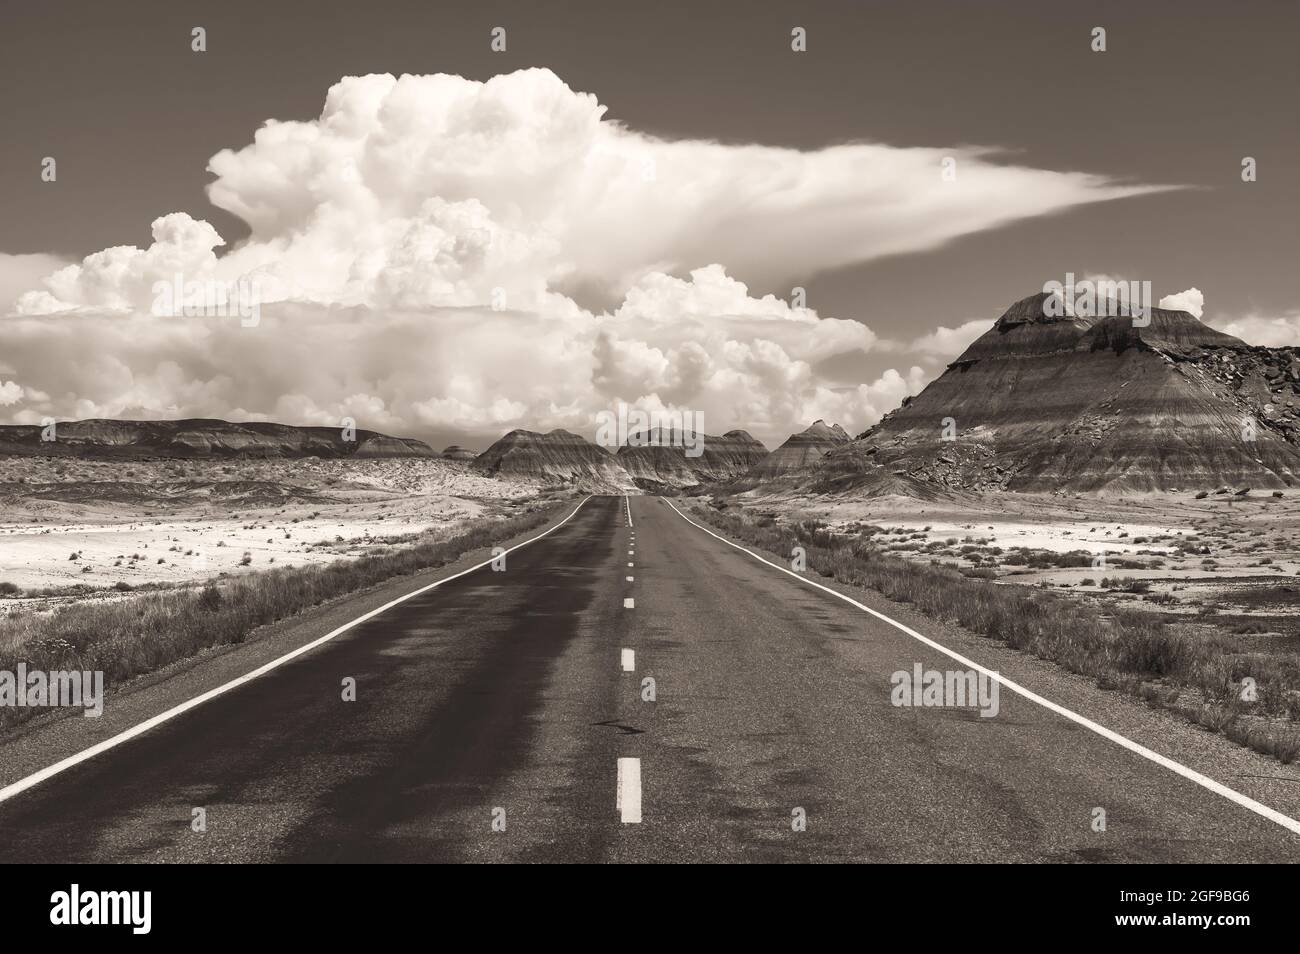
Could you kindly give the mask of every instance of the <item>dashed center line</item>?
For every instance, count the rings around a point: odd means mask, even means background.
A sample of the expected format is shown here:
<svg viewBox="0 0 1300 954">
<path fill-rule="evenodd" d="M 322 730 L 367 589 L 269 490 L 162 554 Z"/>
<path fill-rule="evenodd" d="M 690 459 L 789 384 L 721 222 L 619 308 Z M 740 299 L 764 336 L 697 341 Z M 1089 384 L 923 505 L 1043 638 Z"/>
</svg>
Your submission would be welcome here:
<svg viewBox="0 0 1300 954">
<path fill-rule="evenodd" d="M 622 824 L 638 824 L 642 822 L 640 758 L 620 757 L 617 761 L 617 782 L 616 805 Z M 635 672 L 635 654 L 633 649 L 623 648 L 621 652 L 621 667 L 624 672 Z M 628 526 L 633 526 L 629 496 L 625 494 Z M 624 608 L 631 609 L 635 607 L 634 598 L 624 598 Z M 630 543 L 635 543 L 635 532 L 630 533 Z M 628 556 L 634 556 L 634 549 L 628 549 Z M 628 574 L 627 581 L 632 582 L 634 577 Z M 633 567 L 633 563 L 628 561 L 628 568 Z"/>
<path fill-rule="evenodd" d="M 617 761 L 617 783 L 616 806 L 623 823 L 639 824 L 642 820 L 641 797 L 641 767 L 639 758 L 621 757 Z"/>
</svg>

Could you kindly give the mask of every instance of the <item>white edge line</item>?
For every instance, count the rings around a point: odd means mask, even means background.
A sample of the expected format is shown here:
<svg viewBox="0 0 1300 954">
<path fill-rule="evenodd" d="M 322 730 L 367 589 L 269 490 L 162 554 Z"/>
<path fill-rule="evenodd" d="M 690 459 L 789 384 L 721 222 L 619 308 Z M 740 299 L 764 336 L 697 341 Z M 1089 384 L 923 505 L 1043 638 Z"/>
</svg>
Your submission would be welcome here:
<svg viewBox="0 0 1300 954">
<path fill-rule="evenodd" d="M 113 736 L 0 789 L 0 804 L 80 763 L 99 755 L 229 691 L 250 682 L 366 621 L 416 596 L 489 565 L 497 557 L 493 557 L 471 567 L 412 591 L 360 616 L 328 633 L 245 674 L 177 705 Z M 591 499 L 590 495 L 582 500 L 568 516 L 542 533 L 503 551 L 509 553 L 546 536 L 565 524 Z"/>
<path fill-rule="evenodd" d="M 1300 836 L 1300 822 L 1176 761 L 1147 748 L 1108 728 L 1039 695 L 994 671 L 988 669 L 906 626 L 844 594 L 770 561 L 693 521 L 667 499 L 663 498 L 674 511 L 688 523 L 759 561 L 802 582 L 832 595 L 862 610 L 960 663 L 988 677 L 1025 698 L 1211 791 L 1287 829 Z"/>
</svg>

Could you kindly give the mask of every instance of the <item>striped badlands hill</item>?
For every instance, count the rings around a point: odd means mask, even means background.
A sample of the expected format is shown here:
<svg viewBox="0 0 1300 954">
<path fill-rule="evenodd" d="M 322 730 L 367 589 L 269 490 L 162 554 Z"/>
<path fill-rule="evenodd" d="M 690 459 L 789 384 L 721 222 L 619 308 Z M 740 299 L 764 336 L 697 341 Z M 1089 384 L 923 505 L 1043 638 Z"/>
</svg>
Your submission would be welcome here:
<svg viewBox="0 0 1300 954">
<path fill-rule="evenodd" d="M 1016 302 L 937 379 L 853 442 L 832 450 L 818 462 L 809 490 L 858 494 L 889 492 L 932 493 L 935 489 L 1042 491 L 1151 491 L 1225 486 L 1275 488 L 1300 485 L 1300 355 L 1295 348 L 1258 348 L 1208 327 L 1187 312 L 1153 309 L 1147 322 L 1125 316 L 1097 318 L 1049 315 L 1043 293 Z"/>
<path fill-rule="evenodd" d="M 792 435 L 780 446 L 751 469 L 746 476 L 758 480 L 764 480 L 796 473 L 807 474 L 822 456 L 841 445 L 848 443 L 853 439 L 837 424 L 828 426 L 823 420 L 818 420 L 805 430 Z"/>
<path fill-rule="evenodd" d="M 576 488 L 594 492 L 619 492 L 633 488 L 630 478 L 613 454 L 596 444 L 568 431 L 557 429 L 544 434 L 516 428 L 503 436 L 475 459 L 472 468 L 490 476 L 527 478 L 543 485 L 570 485 Z"/>
</svg>

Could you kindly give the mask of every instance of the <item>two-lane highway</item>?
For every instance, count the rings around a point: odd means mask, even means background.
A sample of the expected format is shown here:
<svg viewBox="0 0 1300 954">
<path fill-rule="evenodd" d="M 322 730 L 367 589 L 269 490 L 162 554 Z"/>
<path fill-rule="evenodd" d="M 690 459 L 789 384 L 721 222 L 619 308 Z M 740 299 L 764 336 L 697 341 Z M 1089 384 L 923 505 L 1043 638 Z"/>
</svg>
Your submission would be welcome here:
<svg viewBox="0 0 1300 954">
<path fill-rule="evenodd" d="M 562 527 L 508 555 L 503 572 L 485 566 L 391 608 L 269 672 L 0 803 L 0 861 L 647 861 L 862 860 L 867 861 L 1294 860 L 1300 839 L 1283 827 L 1013 692 L 1002 692 L 997 716 L 985 719 L 968 707 L 900 708 L 890 703 L 891 674 L 921 666 L 950 671 L 954 661 L 875 617 L 767 566 L 689 522 L 664 499 L 592 497 Z M 207 830 L 193 831 L 194 809 L 203 809 Z M 355 702 L 344 699 L 348 679 L 355 680 Z M 1096 809 L 1105 810 L 1105 832 L 1095 827 Z"/>
</svg>

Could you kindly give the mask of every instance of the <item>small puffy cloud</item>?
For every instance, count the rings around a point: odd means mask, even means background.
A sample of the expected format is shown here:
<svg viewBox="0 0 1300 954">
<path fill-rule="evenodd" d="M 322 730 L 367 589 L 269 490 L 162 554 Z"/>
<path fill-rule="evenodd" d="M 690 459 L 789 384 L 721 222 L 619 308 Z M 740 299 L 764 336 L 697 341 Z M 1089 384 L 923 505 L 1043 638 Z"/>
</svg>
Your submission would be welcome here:
<svg viewBox="0 0 1300 954">
<path fill-rule="evenodd" d="M 8 406 L 16 403 L 24 397 L 24 389 L 14 381 L 0 381 L 0 406 Z"/>
<path fill-rule="evenodd" d="M 217 267 L 216 248 L 225 244 L 213 227 L 184 213 L 171 213 L 152 222 L 153 245 L 143 250 L 134 246 L 115 246 L 87 256 L 80 264 L 69 264 L 44 279 L 45 289 L 20 296 L 15 310 L 20 314 L 41 314 L 79 309 L 100 309 L 117 311 L 150 310 L 154 296 L 153 285 L 159 281 L 171 282 L 177 274 L 188 280 L 201 280 L 212 277 Z"/>
<path fill-rule="evenodd" d="M 932 361 L 948 362 L 956 358 L 963 352 L 979 337 L 992 327 L 992 322 L 987 319 L 975 319 L 964 323 L 954 328 L 943 326 L 904 345 L 902 350 Z"/>
<path fill-rule="evenodd" d="M 1250 314 L 1233 318 L 1217 318 L 1209 322 L 1216 329 L 1240 338 L 1251 345 L 1271 347 L 1289 347 L 1300 346 L 1300 312 L 1292 312 L 1282 315 L 1268 316 Z"/>
<path fill-rule="evenodd" d="M 728 276 L 721 266 L 713 265 L 692 271 L 688 280 L 651 272 L 630 289 L 622 306 L 601 321 L 593 380 L 597 392 L 609 400 L 650 407 L 658 405 L 700 411 L 714 433 L 742 426 L 768 438 L 784 437 L 822 415 L 818 408 L 834 404 L 837 419 L 854 426 L 877 413 L 867 393 L 833 391 L 813 372 L 814 364 L 841 354 L 870 350 L 877 341 L 871 331 L 859 322 L 819 317 L 814 310 L 794 307 L 774 296 L 752 297 L 744 284 Z"/>
<path fill-rule="evenodd" d="M 1203 316 L 1204 302 L 1203 293 L 1198 289 L 1193 287 L 1181 292 L 1162 297 L 1158 303 L 1158 307 L 1163 309 L 1184 311 L 1199 319 Z"/>
<path fill-rule="evenodd" d="M 873 382 L 860 384 L 854 388 L 830 389 L 820 387 L 804 405 L 805 418 L 809 423 L 818 419 L 840 424 L 854 436 L 900 405 L 904 398 L 919 393 L 928 381 L 928 374 L 917 366 L 913 366 L 904 373 L 889 368 Z"/>
<path fill-rule="evenodd" d="M 14 254 L 0 253 L 0 315 L 12 312 L 20 295 L 39 287 L 44 279 L 70 264 L 68 260 L 57 255 L 41 254 Z"/>
</svg>

